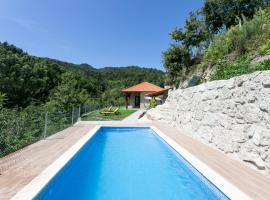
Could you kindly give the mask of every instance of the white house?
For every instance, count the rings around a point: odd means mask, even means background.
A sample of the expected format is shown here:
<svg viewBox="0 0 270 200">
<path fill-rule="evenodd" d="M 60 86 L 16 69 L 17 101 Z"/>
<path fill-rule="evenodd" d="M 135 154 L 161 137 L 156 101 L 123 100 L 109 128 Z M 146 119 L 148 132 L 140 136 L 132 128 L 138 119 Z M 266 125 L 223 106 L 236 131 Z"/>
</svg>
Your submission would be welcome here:
<svg viewBox="0 0 270 200">
<path fill-rule="evenodd" d="M 158 104 L 159 104 L 163 103 L 165 96 L 167 93 L 169 89 L 165 89 L 155 85 L 148 82 L 143 82 L 139 84 L 138 84 L 126 89 L 122 90 L 122 91 L 125 95 L 125 97 L 126 109 L 131 108 L 136 108 L 145 109 L 149 108 L 149 102 L 152 97 L 154 97 L 158 96 L 157 99 Z"/>
</svg>

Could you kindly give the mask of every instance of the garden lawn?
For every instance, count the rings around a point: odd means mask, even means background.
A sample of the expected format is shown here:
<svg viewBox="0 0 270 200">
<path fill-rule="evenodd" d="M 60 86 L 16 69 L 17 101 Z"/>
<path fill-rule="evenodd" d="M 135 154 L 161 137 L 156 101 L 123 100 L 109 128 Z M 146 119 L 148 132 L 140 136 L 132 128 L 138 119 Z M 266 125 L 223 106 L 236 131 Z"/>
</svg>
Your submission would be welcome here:
<svg viewBox="0 0 270 200">
<path fill-rule="evenodd" d="M 85 121 L 118 121 L 122 120 L 127 117 L 133 113 L 137 111 L 138 110 L 127 110 L 123 108 L 120 108 L 118 114 L 111 114 L 107 115 L 103 114 L 100 113 L 101 110 L 97 110 L 90 113 L 85 116 L 82 117 L 82 120 Z"/>
</svg>

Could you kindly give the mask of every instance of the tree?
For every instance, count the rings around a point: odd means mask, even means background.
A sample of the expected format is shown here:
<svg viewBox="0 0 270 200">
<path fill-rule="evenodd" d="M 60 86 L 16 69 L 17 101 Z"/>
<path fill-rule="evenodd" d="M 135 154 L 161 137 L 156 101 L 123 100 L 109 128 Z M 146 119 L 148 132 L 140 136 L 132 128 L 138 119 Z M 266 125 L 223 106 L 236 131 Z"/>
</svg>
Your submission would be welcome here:
<svg viewBox="0 0 270 200">
<path fill-rule="evenodd" d="M 83 87 L 82 89 L 78 83 L 80 78 L 81 77 L 76 77 L 73 73 L 69 72 L 65 72 L 67 73 L 62 74 L 60 78 L 61 78 L 61 82 L 57 87 L 52 90 L 50 97 L 50 99 L 54 105 L 60 107 L 60 108 L 69 109 L 75 106 L 79 106 L 86 102 L 89 97 L 88 93 L 87 92 Z"/>
<path fill-rule="evenodd" d="M 0 41 L 0 91 L 6 94 L 7 98 L 4 104 L 5 108 L 26 108 L 30 105 L 35 105 L 37 106 L 47 104 L 52 99 L 56 102 L 61 103 L 61 95 L 57 98 L 57 94 L 67 94 L 70 88 L 75 88 L 76 93 L 80 95 L 75 97 L 80 100 L 78 102 L 84 102 L 90 95 L 92 99 L 96 99 L 98 103 L 107 101 L 108 102 L 112 102 L 112 89 L 114 92 L 113 94 L 115 97 L 114 101 L 117 105 L 124 101 L 124 97 L 120 90 L 143 81 L 148 81 L 161 86 L 164 84 L 164 72 L 160 70 L 147 68 L 142 68 L 134 66 L 126 67 L 108 67 L 100 69 L 96 69 L 87 64 L 74 64 L 48 58 L 42 58 L 29 55 L 22 50 L 6 42 L 2 44 Z M 63 81 L 68 72 L 70 80 Z M 72 100 L 68 100 L 69 104 Z M 76 82 L 73 85 L 72 81 Z M 62 103 L 65 103 L 64 99 Z M 75 91 L 71 89 L 70 91 Z M 66 105 L 61 106 L 66 107 Z"/>
<path fill-rule="evenodd" d="M 6 94 L 0 92 L 0 109 L 2 109 L 6 100 L 7 100 L 6 95 Z"/>
<path fill-rule="evenodd" d="M 177 83 L 179 81 L 179 77 L 182 78 L 185 76 L 186 70 L 188 67 L 190 63 L 190 59 L 191 60 L 189 51 L 184 46 L 180 45 L 171 45 L 171 46 L 168 50 L 163 53 L 163 64 L 165 67 L 173 83 Z"/>
<path fill-rule="evenodd" d="M 208 32 L 205 25 L 204 20 L 202 16 L 200 11 L 195 12 L 191 12 L 188 19 L 186 21 L 184 29 L 180 28 L 176 28 L 175 30 L 170 33 L 171 37 L 175 42 L 175 44 L 171 45 L 167 51 L 163 53 L 163 63 L 168 73 L 169 81 L 170 82 L 176 83 L 180 80 L 184 78 L 189 66 L 195 61 L 200 58 L 204 49 L 207 44 L 208 38 Z"/>
<path fill-rule="evenodd" d="M 200 10 L 198 11 L 189 13 L 189 18 L 185 21 L 185 26 L 184 30 L 181 28 L 177 28 L 173 31 L 170 34 L 173 40 L 182 44 L 188 49 L 191 51 L 195 48 L 201 48 L 206 45 L 206 41 L 207 42 L 209 38 L 209 34 L 206 26 L 205 25 L 204 18 Z"/>
<path fill-rule="evenodd" d="M 249 19 L 253 17 L 254 13 L 260 8 L 264 8 L 265 6 L 269 5 L 269 0 L 206 0 L 202 9 L 202 11 L 205 17 L 205 22 L 208 29 L 211 33 L 218 33 L 220 30 L 227 29 L 232 26 L 238 24 L 239 19 L 243 19 L 244 17 Z"/>
</svg>

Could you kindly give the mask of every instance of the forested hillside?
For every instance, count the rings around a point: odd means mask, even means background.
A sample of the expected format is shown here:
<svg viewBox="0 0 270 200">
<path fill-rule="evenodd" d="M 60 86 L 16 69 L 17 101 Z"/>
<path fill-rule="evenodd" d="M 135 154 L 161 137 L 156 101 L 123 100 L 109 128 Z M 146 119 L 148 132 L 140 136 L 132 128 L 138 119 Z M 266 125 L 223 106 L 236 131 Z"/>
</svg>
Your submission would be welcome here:
<svg viewBox="0 0 270 200">
<path fill-rule="evenodd" d="M 60 107 L 66 108 L 87 103 L 87 101 L 96 99 L 100 103 L 123 104 L 123 96 L 120 91 L 124 88 L 143 81 L 149 81 L 161 86 L 164 81 L 164 73 L 160 70 L 135 67 L 121 67 L 96 69 L 87 64 L 83 64 L 77 65 L 47 58 L 42 58 L 31 56 L 16 47 L 5 42 L 0 44 L 0 92 L 4 101 L 2 106 L 9 108 L 24 108 L 30 105 L 37 105 L 50 103 Z"/>
<path fill-rule="evenodd" d="M 192 12 L 186 21 L 184 28 L 177 28 L 170 33 L 173 43 L 163 54 L 163 62 L 169 76 L 171 82 L 182 87 L 187 87 L 196 85 L 206 81 L 225 79 L 244 74 L 250 73 L 257 70 L 270 70 L 270 19 L 269 0 L 206 0 L 202 8 L 194 12 Z"/>
<path fill-rule="evenodd" d="M 87 64 L 82 64 L 78 65 L 47 58 L 42 58 L 31 56 L 22 50 L 5 42 L 0 44 L 0 157 L 15 151 L 44 137 L 52 134 L 64 129 L 72 124 L 73 119 L 77 119 L 79 114 L 78 107 L 84 105 L 88 105 L 88 108 L 93 109 L 110 105 L 117 106 L 124 105 L 124 97 L 120 90 L 143 81 L 148 81 L 162 86 L 164 81 L 164 72 L 159 70 L 136 67 L 124 67 L 96 69 Z"/>
</svg>

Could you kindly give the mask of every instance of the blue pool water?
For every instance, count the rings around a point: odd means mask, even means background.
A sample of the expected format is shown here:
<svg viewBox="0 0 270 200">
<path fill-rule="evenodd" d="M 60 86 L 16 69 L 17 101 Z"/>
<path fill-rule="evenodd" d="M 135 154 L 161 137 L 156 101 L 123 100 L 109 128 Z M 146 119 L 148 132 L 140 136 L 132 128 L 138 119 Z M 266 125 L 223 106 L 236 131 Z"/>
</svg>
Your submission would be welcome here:
<svg viewBox="0 0 270 200">
<path fill-rule="evenodd" d="M 161 200 L 209 200 L 224 199 L 228 200 L 228 198 L 196 170 L 184 159 L 168 145 L 150 128 L 122 128 L 102 127 L 84 146 L 66 165 L 47 185 L 34 199 L 63 200 Z"/>
</svg>

